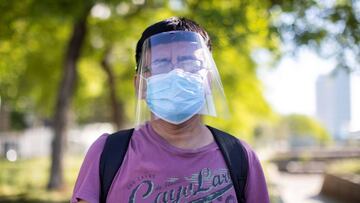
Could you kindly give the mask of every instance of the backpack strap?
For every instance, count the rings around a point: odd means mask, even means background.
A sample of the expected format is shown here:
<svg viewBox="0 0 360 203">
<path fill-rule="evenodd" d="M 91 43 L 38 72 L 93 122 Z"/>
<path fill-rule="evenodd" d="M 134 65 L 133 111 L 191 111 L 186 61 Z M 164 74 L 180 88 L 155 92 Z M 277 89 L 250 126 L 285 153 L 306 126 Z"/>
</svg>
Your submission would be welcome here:
<svg viewBox="0 0 360 203">
<path fill-rule="evenodd" d="M 239 140 L 235 137 L 229 134 L 212 127 L 207 126 L 214 136 L 214 138 L 218 145 L 222 153 L 228 168 L 233 184 L 236 193 L 237 199 L 239 203 L 245 203 L 246 199 L 245 198 L 245 188 L 248 171 L 248 158 L 244 147 Z"/>
<path fill-rule="evenodd" d="M 131 136 L 132 136 L 134 129 L 127 129 L 129 130 L 124 130 L 108 135 L 100 159 L 99 169 L 100 175 L 100 203 L 105 203 L 110 188 L 113 180 L 116 174 L 122 163 L 124 158 L 127 151 Z"/>
</svg>

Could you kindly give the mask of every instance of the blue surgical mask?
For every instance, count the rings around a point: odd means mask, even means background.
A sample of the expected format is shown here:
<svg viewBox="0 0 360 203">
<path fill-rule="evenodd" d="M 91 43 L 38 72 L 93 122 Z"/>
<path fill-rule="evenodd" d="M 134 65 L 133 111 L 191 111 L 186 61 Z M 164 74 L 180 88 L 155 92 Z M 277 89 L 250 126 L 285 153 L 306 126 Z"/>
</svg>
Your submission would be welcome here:
<svg viewBox="0 0 360 203">
<path fill-rule="evenodd" d="M 175 69 L 168 73 L 152 76 L 146 79 L 147 80 L 146 101 L 149 108 L 156 116 L 170 123 L 179 124 L 184 122 L 196 114 L 200 112 L 205 102 L 205 95 L 203 78 L 198 74 L 189 73 L 178 69 Z"/>
</svg>

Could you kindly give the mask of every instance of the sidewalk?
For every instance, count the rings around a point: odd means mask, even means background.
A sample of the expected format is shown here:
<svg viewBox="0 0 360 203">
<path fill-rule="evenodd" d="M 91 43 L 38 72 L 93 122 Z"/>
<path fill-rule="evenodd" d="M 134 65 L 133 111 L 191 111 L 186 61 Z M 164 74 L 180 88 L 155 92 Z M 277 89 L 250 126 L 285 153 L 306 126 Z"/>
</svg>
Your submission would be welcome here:
<svg viewBox="0 0 360 203">
<path fill-rule="evenodd" d="M 281 196 L 283 203 L 346 203 L 338 201 L 319 195 L 322 186 L 323 180 L 323 176 L 320 174 L 296 174 L 282 173 L 278 171 L 275 165 L 271 165 L 268 170 L 271 180 L 276 186 L 280 196 Z"/>
</svg>

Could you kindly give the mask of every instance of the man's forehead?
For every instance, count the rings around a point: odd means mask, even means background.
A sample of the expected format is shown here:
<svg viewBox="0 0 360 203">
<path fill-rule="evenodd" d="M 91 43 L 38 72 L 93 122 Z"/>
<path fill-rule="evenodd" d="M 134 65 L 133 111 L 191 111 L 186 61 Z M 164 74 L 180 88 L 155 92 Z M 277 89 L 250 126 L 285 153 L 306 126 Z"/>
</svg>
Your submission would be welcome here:
<svg viewBox="0 0 360 203">
<path fill-rule="evenodd" d="M 151 52 L 152 58 L 167 57 L 169 57 L 173 55 L 180 55 L 178 56 L 187 55 L 195 55 L 197 56 L 203 51 L 199 44 L 194 42 L 172 42 L 174 43 L 159 44 L 151 48 Z"/>
</svg>

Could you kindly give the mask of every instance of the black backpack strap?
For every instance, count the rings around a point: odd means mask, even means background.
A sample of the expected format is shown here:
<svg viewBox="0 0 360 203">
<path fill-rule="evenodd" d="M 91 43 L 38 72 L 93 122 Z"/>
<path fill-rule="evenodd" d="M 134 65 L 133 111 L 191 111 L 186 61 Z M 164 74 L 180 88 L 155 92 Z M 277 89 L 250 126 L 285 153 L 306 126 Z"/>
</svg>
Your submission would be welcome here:
<svg viewBox="0 0 360 203">
<path fill-rule="evenodd" d="M 100 203 L 105 203 L 110 188 L 113 180 L 115 176 L 123 161 L 125 155 L 127 151 L 130 140 L 133 133 L 134 129 L 127 129 L 129 130 L 124 130 L 108 135 L 100 159 L 99 169 L 100 181 Z"/>
<path fill-rule="evenodd" d="M 218 145 L 222 153 L 229 170 L 230 175 L 236 192 L 237 199 L 239 203 L 245 203 L 245 188 L 248 171 L 248 159 L 246 151 L 240 141 L 235 137 L 229 134 L 212 127 L 207 126 L 214 136 L 214 138 Z"/>
</svg>

